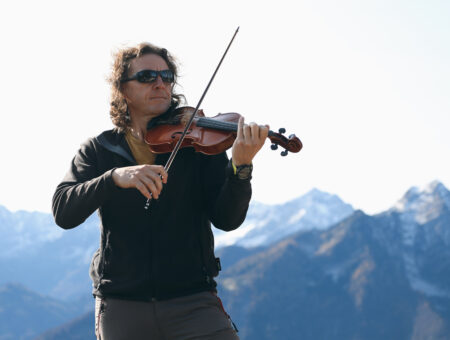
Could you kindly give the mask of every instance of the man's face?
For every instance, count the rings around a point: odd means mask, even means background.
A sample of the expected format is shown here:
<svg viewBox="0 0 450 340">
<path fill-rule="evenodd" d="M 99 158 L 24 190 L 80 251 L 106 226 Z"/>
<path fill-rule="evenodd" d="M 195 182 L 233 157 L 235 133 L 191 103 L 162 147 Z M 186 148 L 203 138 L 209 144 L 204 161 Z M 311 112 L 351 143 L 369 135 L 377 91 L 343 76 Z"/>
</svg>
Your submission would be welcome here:
<svg viewBox="0 0 450 340">
<path fill-rule="evenodd" d="M 141 83 L 136 80 L 129 81 L 123 84 L 122 90 L 127 102 L 131 118 L 138 116 L 152 118 L 166 112 L 170 105 L 171 101 L 172 84 L 163 82 L 159 75 L 154 83 Z M 147 54 L 140 57 L 133 59 L 130 64 L 129 77 L 143 70 L 152 70 L 158 71 L 170 69 L 167 64 L 160 56 L 154 54 Z"/>
</svg>

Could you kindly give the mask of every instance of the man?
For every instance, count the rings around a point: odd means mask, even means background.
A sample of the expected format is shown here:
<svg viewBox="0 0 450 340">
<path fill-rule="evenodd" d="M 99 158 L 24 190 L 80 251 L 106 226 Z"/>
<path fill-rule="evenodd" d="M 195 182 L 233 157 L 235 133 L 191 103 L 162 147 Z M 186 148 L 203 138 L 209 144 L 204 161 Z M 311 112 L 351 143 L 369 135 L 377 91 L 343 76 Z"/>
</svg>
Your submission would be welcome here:
<svg viewBox="0 0 450 340">
<path fill-rule="evenodd" d="M 239 122 L 237 137 L 232 148 L 232 160 L 228 160 L 225 153 L 209 156 L 194 152 L 193 148 L 184 148 L 179 151 L 168 173 L 163 168 L 169 154 L 154 155 L 144 141 L 149 122 L 171 116 L 182 99 L 181 95 L 174 93 L 178 68 L 168 51 L 145 42 L 137 46 L 119 51 L 116 55 L 111 77 L 112 93 L 110 114 L 115 128 L 85 142 L 74 158 L 69 171 L 57 188 L 53 198 L 53 211 L 56 223 L 64 229 L 75 228 L 97 209 L 101 220 L 101 239 L 99 248 L 93 257 L 90 272 L 93 283 L 93 293 L 96 298 L 96 331 L 98 339 L 106 340 L 135 339 L 239 339 L 216 293 L 216 283 L 213 278 L 217 276 L 220 266 L 215 256 L 211 222 L 218 228 L 229 231 L 238 228 L 245 219 L 251 195 L 251 161 L 263 145 L 268 133 L 268 126 L 246 125 L 242 118 Z M 143 209 L 148 198 L 151 202 L 149 210 Z"/>
</svg>

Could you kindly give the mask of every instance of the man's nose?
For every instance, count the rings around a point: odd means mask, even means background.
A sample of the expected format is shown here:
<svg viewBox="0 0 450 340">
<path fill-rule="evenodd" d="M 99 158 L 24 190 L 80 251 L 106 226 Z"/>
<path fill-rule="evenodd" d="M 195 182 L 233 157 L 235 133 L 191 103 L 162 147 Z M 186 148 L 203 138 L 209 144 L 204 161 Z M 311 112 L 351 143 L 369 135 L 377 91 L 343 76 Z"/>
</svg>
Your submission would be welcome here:
<svg viewBox="0 0 450 340">
<path fill-rule="evenodd" d="M 163 81 L 160 75 L 158 75 L 154 83 L 154 86 L 157 87 L 165 87 L 166 84 Z"/>
</svg>

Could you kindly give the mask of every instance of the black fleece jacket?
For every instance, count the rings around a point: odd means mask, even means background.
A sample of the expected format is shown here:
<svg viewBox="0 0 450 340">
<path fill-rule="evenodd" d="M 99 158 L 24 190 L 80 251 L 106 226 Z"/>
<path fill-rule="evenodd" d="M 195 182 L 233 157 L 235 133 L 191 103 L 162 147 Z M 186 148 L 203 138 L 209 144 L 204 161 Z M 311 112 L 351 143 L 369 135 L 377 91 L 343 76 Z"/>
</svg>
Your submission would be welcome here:
<svg viewBox="0 0 450 340">
<path fill-rule="evenodd" d="M 152 200 L 148 210 L 144 209 L 146 198 L 136 189 L 123 189 L 116 186 L 112 178 L 113 168 L 137 165 L 123 134 L 113 130 L 109 130 L 83 144 L 73 160 L 70 169 L 61 183 L 57 186 L 53 199 L 53 213 L 57 224 L 64 229 L 74 228 L 82 223 L 94 212 L 98 210 L 101 234 L 100 247 L 93 256 L 90 272 L 93 283 L 93 294 L 102 297 L 108 296 L 126 299 L 143 300 L 165 299 L 215 289 L 216 284 L 213 278 L 219 273 L 214 253 L 214 245 L 211 223 L 216 227 L 227 231 L 235 229 L 244 221 L 251 196 L 250 180 L 239 180 L 233 175 L 226 153 L 210 156 L 194 152 L 191 148 L 181 149 L 170 168 L 168 179 L 158 200 Z M 157 155 L 155 164 L 165 165 L 169 154 Z"/>
</svg>

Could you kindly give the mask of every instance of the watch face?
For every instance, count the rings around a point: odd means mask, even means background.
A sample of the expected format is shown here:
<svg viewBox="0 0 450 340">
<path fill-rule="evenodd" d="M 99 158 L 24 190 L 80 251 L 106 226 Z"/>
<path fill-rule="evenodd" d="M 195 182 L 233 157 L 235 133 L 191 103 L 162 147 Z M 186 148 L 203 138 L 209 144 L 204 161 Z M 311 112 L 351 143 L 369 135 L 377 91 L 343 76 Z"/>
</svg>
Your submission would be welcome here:
<svg viewBox="0 0 450 340">
<path fill-rule="evenodd" d="M 244 165 L 246 166 L 241 166 L 237 168 L 237 175 L 239 179 L 247 179 L 251 176 L 252 170 L 252 166 L 250 165 Z"/>
</svg>

